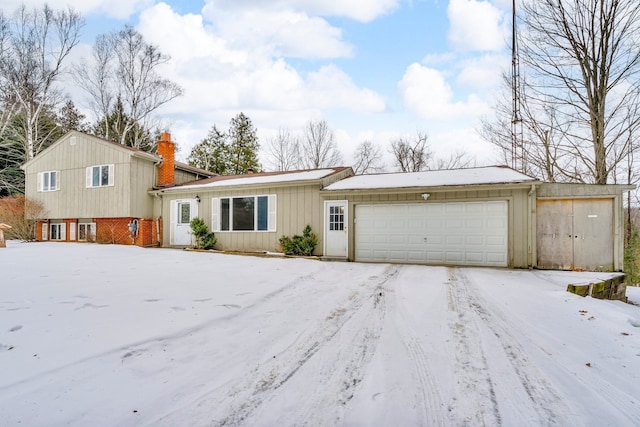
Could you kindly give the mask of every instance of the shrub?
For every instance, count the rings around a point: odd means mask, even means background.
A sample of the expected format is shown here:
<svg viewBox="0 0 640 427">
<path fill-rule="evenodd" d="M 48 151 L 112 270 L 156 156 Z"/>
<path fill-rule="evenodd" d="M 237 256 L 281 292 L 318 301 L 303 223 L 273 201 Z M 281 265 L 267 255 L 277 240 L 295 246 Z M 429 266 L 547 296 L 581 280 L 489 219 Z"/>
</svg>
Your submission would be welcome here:
<svg viewBox="0 0 640 427">
<path fill-rule="evenodd" d="M 35 229 L 37 220 L 45 217 L 45 210 L 41 202 L 26 199 L 23 195 L 0 198 L 0 223 L 5 223 L 13 227 L 5 231 L 6 239 L 15 239 L 25 241 L 31 241 L 35 240 Z"/>
<path fill-rule="evenodd" d="M 217 241 L 215 237 L 213 232 L 209 232 L 208 228 L 203 219 L 196 217 L 190 222 L 190 226 L 193 234 L 195 238 L 195 249 L 209 249 L 213 248 Z"/>
<path fill-rule="evenodd" d="M 318 240 L 316 234 L 311 232 L 311 226 L 308 225 L 304 228 L 302 236 L 298 235 L 292 236 L 294 237 L 282 236 L 279 240 L 282 250 L 287 255 L 307 256 L 311 255 L 318 243 Z"/>
</svg>

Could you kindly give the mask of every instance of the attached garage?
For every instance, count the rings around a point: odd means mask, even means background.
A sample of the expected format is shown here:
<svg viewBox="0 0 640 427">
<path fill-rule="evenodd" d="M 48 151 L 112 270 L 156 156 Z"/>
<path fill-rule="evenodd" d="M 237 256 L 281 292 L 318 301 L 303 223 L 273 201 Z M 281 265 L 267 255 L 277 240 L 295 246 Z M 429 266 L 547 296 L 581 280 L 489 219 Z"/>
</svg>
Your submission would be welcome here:
<svg viewBox="0 0 640 427">
<path fill-rule="evenodd" d="M 508 259 L 508 201 L 478 201 L 476 202 L 414 203 L 408 204 L 363 204 L 355 206 L 355 261 L 392 262 L 489 266 L 507 267 Z"/>
</svg>

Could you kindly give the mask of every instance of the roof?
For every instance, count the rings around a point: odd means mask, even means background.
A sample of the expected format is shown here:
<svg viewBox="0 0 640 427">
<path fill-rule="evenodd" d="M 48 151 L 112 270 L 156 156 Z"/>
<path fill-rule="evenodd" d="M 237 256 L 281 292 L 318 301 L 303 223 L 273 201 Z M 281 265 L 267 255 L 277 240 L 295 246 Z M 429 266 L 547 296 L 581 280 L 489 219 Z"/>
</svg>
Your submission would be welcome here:
<svg viewBox="0 0 640 427">
<path fill-rule="evenodd" d="M 400 188 L 416 188 L 450 186 L 478 185 L 487 184 L 509 184 L 531 182 L 536 182 L 538 180 L 507 167 L 499 166 L 486 167 L 404 173 L 392 173 L 352 176 L 336 182 L 324 188 L 323 191 L 352 190 L 387 189 Z"/>
<path fill-rule="evenodd" d="M 350 168 L 348 167 L 334 167 L 330 168 L 292 171 L 256 173 L 237 175 L 221 175 L 186 183 L 162 190 L 165 191 L 177 191 L 187 189 L 196 189 L 222 187 L 253 185 L 303 182 L 320 180 Z"/>
<path fill-rule="evenodd" d="M 176 161 L 175 160 L 174 165 L 175 169 L 180 169 L 189 172 L 194 173 L 198 175 L 203 175 L 208 177 L 212 177 L 217 175 L 217 174 L 210 171 L 195 167 L 188 164 Z"/>
</svg>

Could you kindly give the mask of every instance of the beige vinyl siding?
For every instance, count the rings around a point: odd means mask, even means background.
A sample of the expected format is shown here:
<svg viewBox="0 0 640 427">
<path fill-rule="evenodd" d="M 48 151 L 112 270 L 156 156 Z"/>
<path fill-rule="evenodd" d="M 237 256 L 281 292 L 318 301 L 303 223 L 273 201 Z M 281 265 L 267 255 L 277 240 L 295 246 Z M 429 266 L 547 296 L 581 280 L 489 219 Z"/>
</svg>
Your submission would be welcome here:
<svg viewBox="0 0 640 427">
<path fill-rule="evenodd" d="M 323 200 L 349 200 L 348 214 L 349 231 L 349 259 L 353 260 L 355 255 L 354 246 L 355 242 L 354 225 L 355 205 L 360 204 L 393 203 L 422 203 L 456 201 L 477 201 L 504 200 L 508 202 L 509 235 L 508 240 L 508 263 L 510 267 L 524 268 L 528 267 L 529 253 L 528 231 L 530 224 L 528 188 L 519 189 L 492 189 L 448 191 L 444 190 L 429 190 L 409 192 L 391 193 L 387 190 L 381 190 L 364 194 L 336 192 L 327 191 L 322 193 Z M 421 194 L 426 192 L 430 194 L 428 201 L 424 201 Z"/>
<path fill-rule="evenodd" d="M 256 187 L 248 189 L 241 189 L 237 187 L 204 191 L 200 190 L 187 192 L 167 192 L 163 197 L 163 218 L 170 218 L 170 200 L 194 198 L 196 194 L 200 197 L 201 202 L 198 208 L 198 216 L 204 220 L 207 225 L 211 230 L 211 198 L 254 196 L 265 195 L 276 195 L 277 203 L 277 210 L 276 231 L 220 231 L 215 233 L 217 240 L 216 249 L 225 250 L 254 251 L 280 251 L 278 239 L 284 235 L 301 234 L 305 226 L 309 224 L 320 240 L 315 254 L 321 254 L 322 246 L 321 234 L 322 234 L 323 203 L 319 193 L 319 184 L 279 187 Z M 168 246 L 168 238 L 172 224 L 168 220 L 163 222 L 164 244 Z"/>
<path fill-rule="evenodd" d="M 132 156 L 130 164 L 131 171 L 130 194 L 131 199 L 130 204 L 131 208 L 131 212 L 129 216 L 133 217 L 150 218 L 154 216 L 154 211 L 153 196 L 148 195 L 148 191 L 151 190 L 156 177 L 154 162 L 134 157 Z"/>
<path fill-rule="evenodd" d="M 184 183 L 187 182 L 193 181 L 197 179 L 197 175 L 195 173 L 189 172 L 179 169 L 175 169 L 175 173 L 174 180 L 176 185 L 179 185 Z"/>
<path fill-rule="evenodd" d="M 25 166 L 26 182 L 26 196 L 31 199 L 43 202 L 46 206 L 48 218 L 70 218 L 85 217 L 92 218 L 142 216 L 152 213 L 152 199 L 146 192 L 153 186 L 153 162 L 132 157 L 132 152 L 96 138 L 78 133 L 73 133 L 67 135 Z M 86 188 L 86 168 L 90 166 L 114 164 L 114 186 Z M 37 176 L 40 171 L 58 170 L 59 190 L 52 192 L 37 192 Z M 136 169 L 143 169 L 132 176 L 132 161 L 139 162 Z M 71 145 L 71 138 L 75 138 L 75 144 Z M 146 162 L 148 166 L 140 168 Z M 143 182 L 148 179 L 148 184 Z"/>
</svg>

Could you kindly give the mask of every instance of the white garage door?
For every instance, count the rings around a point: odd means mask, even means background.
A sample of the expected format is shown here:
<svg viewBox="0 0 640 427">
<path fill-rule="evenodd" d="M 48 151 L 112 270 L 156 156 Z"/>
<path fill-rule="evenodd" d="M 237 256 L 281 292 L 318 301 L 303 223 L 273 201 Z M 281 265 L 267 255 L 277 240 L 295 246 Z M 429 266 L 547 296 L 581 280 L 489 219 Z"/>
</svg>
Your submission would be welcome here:
<svg viewBox="0 0 640 427">
<path fill-rule="evenodd" d="M 488 201 L 484 202 L 463 202 L 361 205 L 356 205 L 355 242 L 355 257 L 357 261 L 403 262 L 438 264 L 493 266 L 507 266 L 508 242 L 508 206 L 506 201 Z"/>
</svg>

